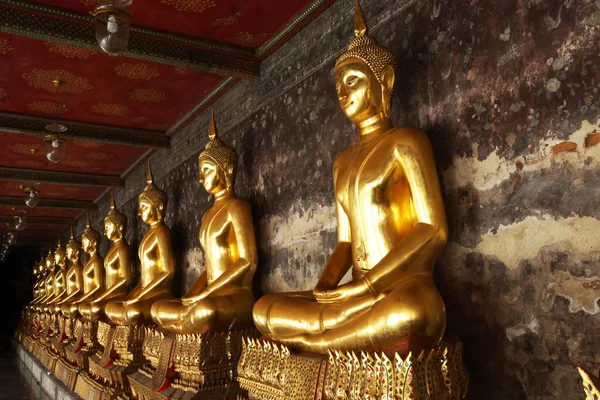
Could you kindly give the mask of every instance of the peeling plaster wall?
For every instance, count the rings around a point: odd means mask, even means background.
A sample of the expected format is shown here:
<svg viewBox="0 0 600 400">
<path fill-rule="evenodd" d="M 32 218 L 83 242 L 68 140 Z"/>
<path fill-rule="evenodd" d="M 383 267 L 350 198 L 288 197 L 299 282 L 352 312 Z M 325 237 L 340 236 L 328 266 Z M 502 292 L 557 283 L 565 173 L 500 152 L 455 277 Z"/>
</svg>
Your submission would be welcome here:
<svg viewBox="0 0 600 400">
<path fill-rule="evenodd" d="M 443 188 L 450 227 L 449 242 L 436 267 L 436 278 L 449 312 L 448 332 L 464 340 L 473 399 L 581 399 L 583 395 L 575 366 L 580 363 L 592 371 L 600 367 L 599 307 L 600 289 L 600 168 L 599 97 L 600 79 L 600 2 L 592 0 L 411 0 L 362 0 L 373 35 L 395 52 L 400 64 L 394 108 L 396 126 L 418 126 L 431 137 Z M 258 294 L 312 288 L 337 240 L 331 170 L 334 158 L 357 139 L 357 130 L 339 111 L 332 78 L 334 61 L 351 39 L 353 8 L 350 0 L 340 0 L 262 64 L 261 78 L 241 83 L 214 104 L 221 135 L 241 153 L 237 193 L 252 204 L 261 264 L 254 281 Z M 157 181 L 170 195 L 166 221 L 174 233 L 181 294 L 205 268 L 197 236 L 201 215 L 212 203 L 197 181 L 196 157 L 206 142 L 209 113 L 204 113 L 173 138 L 172 149 L 154 154 L 152 163 Z M 146 229 L 136 215 L 136 198 L 145 185 L 145 166 L 128 177 L 125 189 L 117 192 L 117 202 L 131 219 L 127 239 L 135 249 Z M 107 210 L 107 198 L 92 218 L 98 229 Z"/>
</svg>

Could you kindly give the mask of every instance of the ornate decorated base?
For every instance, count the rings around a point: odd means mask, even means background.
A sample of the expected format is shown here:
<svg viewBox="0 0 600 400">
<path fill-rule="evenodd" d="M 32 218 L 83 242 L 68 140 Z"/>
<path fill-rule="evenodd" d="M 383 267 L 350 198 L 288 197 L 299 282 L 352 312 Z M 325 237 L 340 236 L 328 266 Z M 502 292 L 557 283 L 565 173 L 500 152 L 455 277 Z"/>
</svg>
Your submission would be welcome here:
<svg viewBox="0 0 600 400">
<path fill-rule="evenodd" d="M 252 330 L 238 330 L 220 333 L 186 334 L 177 335 L 164 333 L 157 330 L 148 331 L 144 345 L 144 361 L 139 371 L 129 377 L 133 394 L 139 399 L 149 400 L 154 399 L 234 399 L 245 394 L 236 381 L 237 367 L 242 348 L 243 336 L 256 336 L 257 332 Z"/>
<path fill-rule="evenodd" d="M 240 386 L 248 391 L 250 400 L 325 399 L 364 399 L 459 400 L 466 396 L 468 385 L 468 377 L 462 361 L 462 344 L 458 342 L 453 344 L 443 343 L 437 348 L 422 351 L 417 355 L 410 353 L 404 358 L 397 352 L 366 353 L 344 352 L 330 352 L 329 357 L 304 354 L 292 354 L 287 347 L 267 340 L 250 338 L 244 340 L 244 347 L 238 369 Z"/>
<path fill-rule="evenodd" d="M 119 397 L 128 397 L 130 392 L 128 376 L 137 370 L 142 360 L 142 346 L 145 330 L 144 326 L 117 326 L 104 322 L 98 322 L 98 344 L 104 350 L 89 357 L 89 375 L 82 374 L 76 385 L 76 393 L 86 399 L 93 395 L 93 399 L 115 399 Z"/>
<path fill-rule="evenodd" d="M 96 322 L 76 320 L 75 325 L 75 338 L 74 342 L 65 346 L 65 359 L 70 365 L 75 366 L 81 371 L 87 372 L 89 367 L 89 358 L 98 350 L 97 333 L 98 323 Z"/>
<path fill-rule="evenodd" d="M 71 391 L 75 390 L 76 381 L 77 381 L 80 371 L 79 366 L 69 364 L 65 359 L 59 359 L 56 364 L 55 370 L 55 374 Z"/>
</svg>

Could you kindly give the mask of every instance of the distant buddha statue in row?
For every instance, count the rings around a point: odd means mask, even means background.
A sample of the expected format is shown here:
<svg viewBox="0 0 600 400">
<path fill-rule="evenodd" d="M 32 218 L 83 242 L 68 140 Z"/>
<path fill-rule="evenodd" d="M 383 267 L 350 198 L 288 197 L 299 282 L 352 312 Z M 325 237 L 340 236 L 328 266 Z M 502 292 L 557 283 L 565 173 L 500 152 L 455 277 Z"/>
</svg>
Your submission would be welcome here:
<svg viewBox="0 0 600 400">
<path fill-rule="evenodd" d="M 83 317 L 88 320 L 95 321 L 104 317 L 104 312 L 106 304 L 110 301 L 122 300 L 126 295 L 131 283 L 131 259 L 130 248 L 124 237 L 127 226 L 127 221 L 126 216 L 117 209 L 115 204 L 114 193 L 111 197 L 109 212 L 104 221 L 104 229 L 106 237 L 114 243 L 104 258 L 104 266 L 105 284 L 103 290 L 96 295 L 92 300 L 79 305 L 79 311 Z"/>
<path fill-rule="evenodd" d="M 413 345 L 428 347 L 437 345 L 445 332 L 446 314 L 444 303 L 433 282 L 433 270 L 436 259 L 447 240 L 447 222 L 430 142 L 424 132 L 409 128 L 394 128 L 391 121 L 392 96 L 396 73 L 396 62 L 392 53 L 367 34 L 367 27 L 357 1 L 355 36 L 348 49 L 337 61 L 335 68 L 335 82 L 339 103 L 345 115 L 358 126 L 360 136 L 357 143 L 339 155 L 333 165 L 333 177 L 337 216 L 338 244 L 325 267 L 313 291 L 268 295 L 258 300 L 253 312 L 256 325 L 261 332 L 282 343 L 301 350 L 324 353 L 331 349 L 377 351 Z M 352 268 L 352 282 L 339 285 L 346 272 Z"/>
<path fill-rule="evenodd" d="M 142 239 L 138 249 L 138 253 L 141 264 L 141 281 L 123 300 L 111 301 L 106 305 L 105 311 L 108 318 L 116 325 L 133 325 L 151 322 L 151 308 L 153 303 L 158 300 L 172 297 L 172 282 L 175 271 L 175 259 L 173 251 L 171 232 L 163 223 L 167 205 L 167 194 L 154 184 L 152 173 L 148 164 L 147 183 L 144 191 L 140 194 L 138 212 L 144 222 L 151 227 Z"/>
<path fill-rule="evenodd" d="M 79 311 L 79 306 L 93 299 L 103 290 L 104 284 L 103 261 L 102 257 L 98 254 L 98 248 L 101 237 L 100 233 L 91 227 L 88 214 L 86 222 L 86 226 L 81 237 L 82 245 L 83 250 L 90 256 L 82 271 L 83 283 L 83 292 L 80 296 L 76 298 L 70 303 L 69 314 L 71 318 L 75 317 Z"/>
<path fill-rule="evenodd" d="M 81 245 L 74 236 L 72 228 L 70 238 L 70 239 L 66 246 L 66 257 L 70 262 L 70 267 L 67 271 L 66 276 L 66 287 L 67 295 L 58 303 L 61 309 L 61 313 L 65 316 L 69 316 L 70 312 L 71 302 L 79 296 L 81 296 L 84 290 L 83 283 L 83 268 L 80 262 L 80 251 Z"/>
<path fill-rule="evenodd" d="M 48 254 L 44 261 L 45 267 L 45 277 L 43 283 L 43 288 L 44 294 L 35 305 L 35 309 L 38 313 L 42 313 L 44 310 L 44 306 L 53 294 L 54 285 L 53 283 L 54 269 L 54 265 L 53 254 L 50 247 Z"/>
<path fill-rule="evenodd" d="M 198 160 L 200 182 L 215 199 L 213 206 L 203 215 L 199 234 L 200 242 L 205 252 L 206 270 L 196 281 L 182 298 L 157 301 L 152 308 L 152 318 L 158 325 L 167 330 L 178 333 L 186 333 L 212 331 L 222 331 L 252 327 L 252 307 L 255 301 L 252 291 L 252 279 L 257 266 L 257 254 L 251 209 L 248 203 L 236 197 L 234 189 L 238 159 L 236 151 L 221 140 L 218 136 L 213 113 L 209 133 L 209 141 Z"/>
<path fill-rule="evenodd" d="M 54 315 L 58 315 L 62 312 L 59 304 L 66 296 L 66 276 L 67 272 L 66 261 L 66 249 L 61 244 L 59 239 L 57 247 L 54 253 L 54 261 L 56 270 L 54 280 L 54 293 L 53 298 L 49 300 L 48 312 Z"/>
</svg>

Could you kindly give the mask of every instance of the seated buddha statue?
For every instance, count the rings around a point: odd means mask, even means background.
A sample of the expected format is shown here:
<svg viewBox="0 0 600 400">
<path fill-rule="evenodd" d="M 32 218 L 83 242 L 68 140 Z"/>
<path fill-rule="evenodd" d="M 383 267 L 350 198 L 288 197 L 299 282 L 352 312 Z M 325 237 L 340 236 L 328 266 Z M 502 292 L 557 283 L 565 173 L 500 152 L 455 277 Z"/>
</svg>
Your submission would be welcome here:
<svg viewBox="0 0 600 400">
<path fill-rule="evenodd" d="M 435 262 L 447 239 L 447 222 L 432 150 L 427 136 L 419 130 L 408 128 L 394 128 L 391 121 L 392 94 L 396 75 L 396 62 L 393 54 L 367 33 L 367 27 L 357 0 L 355 36 L 348 49 L 335 63 L 335 81 L 338 98 L 343 114 L 358 126 L 360 135 L 356 143 L 338 156 L 333 165 L 334 192 L 337 209 L 338 244 L 332 253 L 313 291 L 268 295 L 258 300 L 253 311 L 254 320 L 259 331 L 275 340 L 298 350 L 326 354 L 328 350 L 353 351 L 380 351 L 408 346 L 431 347 L 438 345 L 445 331 L 446 313 L 444 302 L 434 284 L 432 275 Z M 353 281 L 340 285 L 340 281 L 351 268 Z"/>
<path fill-rule="evenodd" d="M 31 310 L 33 305 L 39 298 L 41 294 L 40 285 L 43 280 L 43 264 L 41 260 L 34 265 L 32 273 L 35 280 L 32 289 L 33 295 L 31 300 L 26 307 L 27 310 Z"/>
<path fill-rule="evenodd" d="M 52 314 L 60 314 L 61 309 L 60 308 L 59 302 L 63 300 L 66 295 L 66 250 L 61 244 L 59 239 L 57 248 L 54 253 L 54 261 L 56 266 L 56 270 L 54 278 L 54 293 L 53 297 L 49 302 L 49 312 Z"/>
<path fill-rule="evenodd" d="M 86 222 L 86 226 L 81 236 L 82 246 L 83 250 L 90 256 L 82 271 L 83 285 L 83 292 L 80 296 L 76 297 L 70 302 L 70 306 L 68 310 L 68 315 L 72 318 L 76 316 L 79 310 L 79 305 L 92 300 L 103 290 L 104 286 L 103 260 L 98 251 L 98 247 L 101 237 L 100 233 L 91 227 L 88 214 Z"/>
<path fill-rule="evenodd" d="M 117 325 L 136 325 L 152 321 L 151 316 L 151 306 L 157 300 L 172 297 L 172 282 L 175 271 L 175 259 L 172 247 L 172 239 L 170 231 L 163 223 L 167 205 L 167 194 L 154 184 L 152 173 L 148 164 L 147 185 L 139 197 L 138 206 L 138 212 L 144 222 L 150 226 L 149 230 L 142 239 L 138 249 L 138 253 L 141 264 L 141 279 L 139 284 L 122 300 L 108 302 L 105 308 L 105 312 L 110 321 Z"/>
<path fill-rule="evenodd" d="M 70 316 L 71 301 L 82 295 L 84 291 L 82 266 L 80 262 L 80 243 L 75 239 L 72 228 L 70 238 L 70 239 L 66 246 L 66 258 L 70 261 L 71 265 L 66 274 L 66 286 L 67 294 L 61 301 L 57 302 L 61 309 L 61 313 L 65 316 Z"/>
<path fill-rule="evenodd" d="M 111 198 L 110 207 L 108 214 L 105 219 L 105 234 L 109 240 L 113 242 L 113 245 L 104 258 L 105 280 L 105 289 L 100 293 L 91 301 L 79 305 L 79 311 L 84 318 L 94 321 L 104 316 L 104 308 L 108 302 L 124 298 L 131 282 L 131 269 L 130 248 L 124 237 L 127 225 L 127 220 L 125 215 L 115 207 L 114 194 Z"/>
<path fill-rule="evenodd" d="M 46 296 L 46 280 L 48 272 L 47 262 L 48 256 L 43 258 L 38 265 L 38 272 L 39 276 L 36 282 L 37 290 L 38 290 L 38 294 L 34 300 L 30 303 L 30 307 L 35 310 L 35 305 L 40 303 Z M 49 255 L 51 254 L 49 249 Z"/>
<path fill-rule="evenodd" d="M 182 298 L 157 301 L 152 308 L 152 318 L 162 328 L 177 333 L 191 333 L 208 331 L 222 331 L 252 327 L 252 307 L 255 301 L 252 290 L 252 281 L 257 263 L 257 254 L 251 210 L 247 202 L 236 197 L 234 187 L 237 165 L 237 152 L 227 145 L 218 137 L 213 114 L 209 134 L 209 141 L 198 160 L 200 182 L 209 194 L 213 195 L 215 199 L 213 206 L 203 215 L 199 235 L 200 243 L 205 251 L 206 263 L 206 270 L 196 281 Z"/>
<path fill-rule="evenodd" d="M 45 269 L 46 271 L 44 281 L 44 295 L 36 304 L 36 309 L 39 313 L 44 312 L 49 299 L 53 296 L 54 290 L 53 277 L 54 279 L 54 261 L 53 254 L 50 247 L 49 252 L 45 260 Z"/>
</svg>

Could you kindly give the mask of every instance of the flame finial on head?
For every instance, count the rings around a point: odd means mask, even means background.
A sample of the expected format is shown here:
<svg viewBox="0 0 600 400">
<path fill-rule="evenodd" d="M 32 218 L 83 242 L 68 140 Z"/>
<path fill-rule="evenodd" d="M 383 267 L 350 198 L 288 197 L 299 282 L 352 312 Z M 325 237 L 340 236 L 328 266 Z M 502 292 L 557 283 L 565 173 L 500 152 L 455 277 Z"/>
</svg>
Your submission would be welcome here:
<svg viewBox="0 0 600 400">
<path fill-rule="evenodd" d="M 368 34 L 368 28 L 360 5 L 359 0 L 355 0 L 356 12 L 354 22 L 355 37 L 351 42 L 347 51 L 340 56 L 336 62 L 336 67 L 342 62 L 350 58 L 357 58 L 364 62 L 371 70 L 374 74 L 379 83 L 382 83 L 382 73 L 386 67 L 391 66 L 396 70 L 397 64 L 395 57 L 391 51 L 385 47 L 380 45 L 375 39 Z"/>
<path fill-rule="evenodd" d="M 84 237 L 86 238 L 90 241 L 97 243 L 100 241 L 101 237 L 100 233 L 91 227 L 89 216 L 89 212 L 86 215 L 86 226 L 82 234 L 82 240 Z"/>
<path fill-rule="evenodd" d="M 73 250 L 78 252 L 80 249 L 80 244 L 75 237 L 73 230 L 73 227 L 71 227 L 70 235 L 70 239 L 66 246 L 67 249 L 71 248 Z"/>
<path fill-rule="evenodd" d="M 146 200 L 156 208 L 161 219 L 164 217 L 164 213 L 166 209 L 167 205 L 167 200 L 168 198 L 166 192 L 160 189 L 154 184 L 154 180 L 152 172 L 150 166 L 150 161 L 148 161 L 148 165 L 147 176 L 146 180 L 147 182 L 146 186 L 143 191 L 139 196 L 139 201 Z"/>
<path fill-rule="evenodd" d="M 111 191 L 111 195 L 110 208 L 105 220 L 110 222 L 117 227 L 122 227 L 123 234 L 126 229 L 127 220 L 125 215 L 119 211 L 116 207 L 114 196 L 114 191 L 115 190 Z"/>
<path fill-rule="evenodd" d="M 199 154 L 199 159 L 206 157 L 210 159 L 220 167 L 225 174 L 228 181 L 228 186 L 232 187 L 236 177 L 238 160 L 237 152 L 219 138 L 215 120 L 214 108 L 211 112 L 211 120 L 208 133 L 209 141 L 206 145 L 204 150 Z"/>
</svg>

